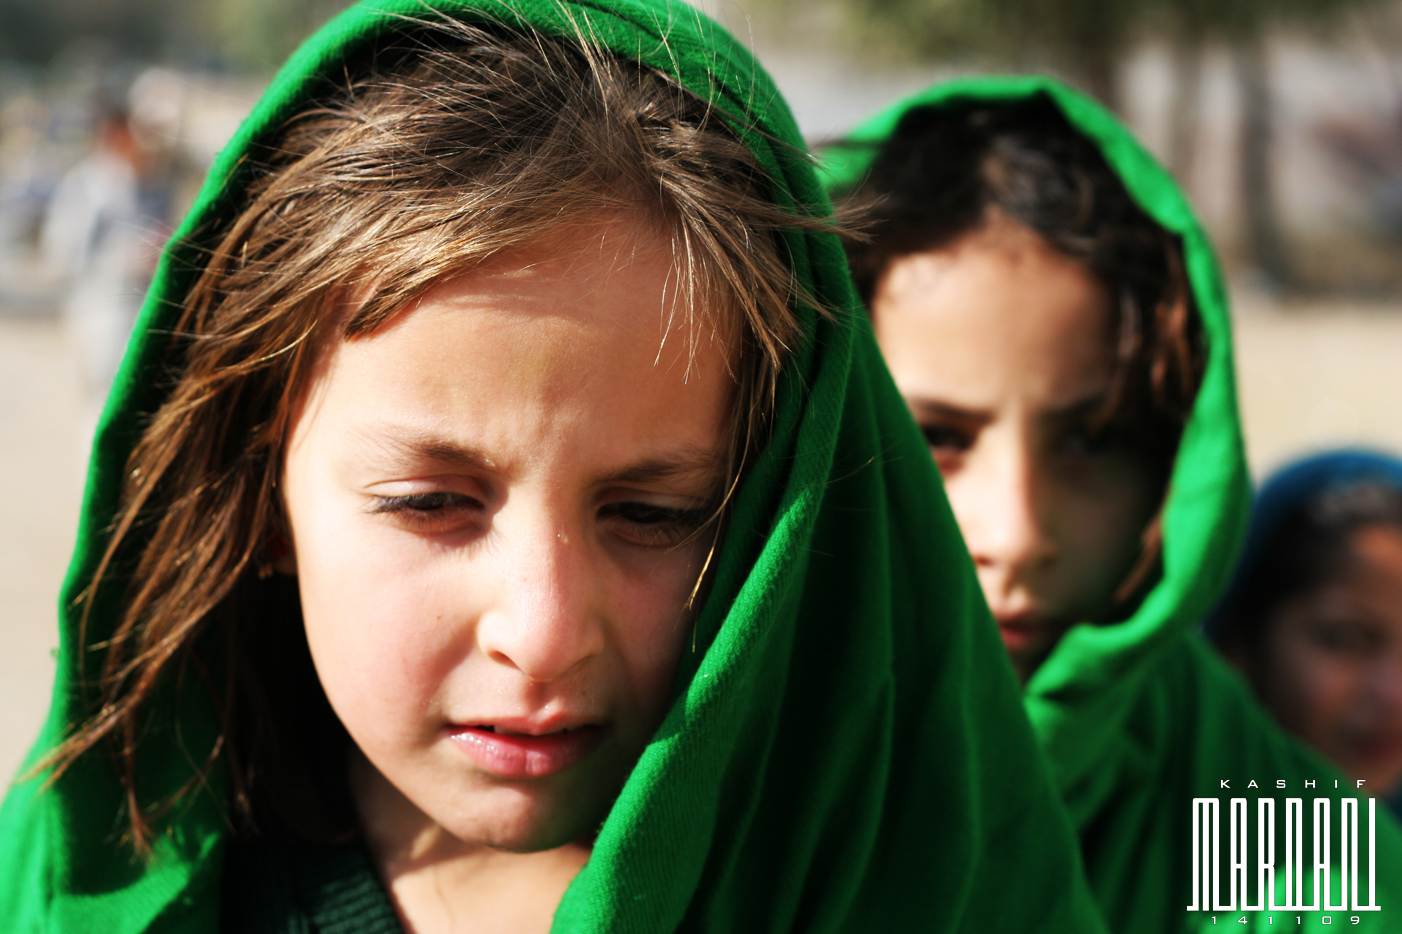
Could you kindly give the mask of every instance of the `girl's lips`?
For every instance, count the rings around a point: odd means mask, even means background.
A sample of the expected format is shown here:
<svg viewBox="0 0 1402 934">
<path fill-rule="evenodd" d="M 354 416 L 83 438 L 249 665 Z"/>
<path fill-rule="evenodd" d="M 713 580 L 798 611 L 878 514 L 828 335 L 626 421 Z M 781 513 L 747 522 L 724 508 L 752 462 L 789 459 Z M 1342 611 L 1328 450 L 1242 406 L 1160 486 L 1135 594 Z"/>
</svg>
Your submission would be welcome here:
<svg viewBox="0 0 1402 934">
<path fill-rule="evenodd" d="M 1402 737 L 1388 734 L 1371 734 L 1352 738 L 1351 747 L 1358 757 L 1370 763 L 1391 763 L 1402 757 Z"/>
<path fill-rule="evenodd" d="M 1024 650 L 1038 646 L 1046 640 L 1050 626 L 1046 620 L 1031 614 L 1019 614 L 1004 616 L 995 616 L 1006 650 L 1013 651 Z"/>
<path fill-rule="evenodd" d="M 607 727 L 587 725 L 536 735 L 498 731 L 490 725 L 450 726 L 449 735 L 480 769 L 498 778 L 512 780 L 543 778 L 560 772 L 582 760 L 596 750 L 606 737 Z"/>
</svg>

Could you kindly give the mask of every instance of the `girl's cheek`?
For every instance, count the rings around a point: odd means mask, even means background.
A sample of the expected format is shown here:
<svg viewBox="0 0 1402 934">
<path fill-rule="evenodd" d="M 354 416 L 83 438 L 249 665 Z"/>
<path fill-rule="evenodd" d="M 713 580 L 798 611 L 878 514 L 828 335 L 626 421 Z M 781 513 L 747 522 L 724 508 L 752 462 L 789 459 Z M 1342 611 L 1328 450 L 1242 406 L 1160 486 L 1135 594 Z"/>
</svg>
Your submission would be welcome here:
<svg viewBox="0 0 1402 934">
<path fill-rule="evenodd" d="M 616 636 L 620 652 L 632 674 L 634 689 L 644 703 L 655 708 L 669 698 L 678 663 L 691 635 L 694 621 L 705 600 L 706 589 L 701 578 L 710 544 L 708 536 L 705 543 L 693 543 L 657 556 L 627 575 L 628 596 L 620 606 L 619 620 L 626 624 Z"/>
<path fill-rule="evenodd" d="M 1120 548 L 1136 557 L 1146 529 L 1163 502 L 1165 491 L 1148 470 L 1136 462 L 1124 461 L 1107 467 L 1102 481 L 1094 492 L 1093 499 L 1098 505 L 1103 536 L 1118 543 Z"/>
<path fill-rule="evenodd" d="M 304 549 L 300 567 L 304 619 L 318 672 L 329 696 L 343 718 L 383 706 L 390 709 L 400 703 L 410 707 L 430 696 L 455 665 L 466 619 L 462 600 L 454 600 L 455 576 L 443 560 L 431 560 L 415 543 L 377 534 L 352 525 L 348 528 L 324 528 L 331 534 L 318 540 L 319 549 Z"/>
<path fill-rule="evenodd" d="M 1336 657 L 1315 645 L 1293 614 L 1287 614 L 1278 622 L 1266 622 L 1275 638 L 1267 656 L 1270 669 L 1268 675 L 1273 706 L 1287 727 L 1314 745 L 1332 752 L 1338 744 L 1338 728 L 1346 716 L 1357 678 L 1348 661 Z"/>
</svg>

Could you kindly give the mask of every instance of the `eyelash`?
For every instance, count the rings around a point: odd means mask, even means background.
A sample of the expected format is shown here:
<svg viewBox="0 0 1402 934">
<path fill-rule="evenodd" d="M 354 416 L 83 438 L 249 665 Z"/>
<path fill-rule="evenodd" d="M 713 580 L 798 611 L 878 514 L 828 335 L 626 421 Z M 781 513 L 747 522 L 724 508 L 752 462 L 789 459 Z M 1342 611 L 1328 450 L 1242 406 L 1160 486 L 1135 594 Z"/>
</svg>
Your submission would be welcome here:
<svg viewBox="0 0 1402 934">
<path fill-rule="evenodd" d="M 401 521 L 423 528 L 445 525 L 449 516 L 465 509 L 481 509 L 481 501 L 458 493 L 436 491 L 391 497 L 377 497 L 371 510 L 372 514 L 388 514 L 400 517 Z"/>
<path fill-rule="evenodd" d="M 617 518 L 628 526 L 625 536 L 637 544 L 652 547 L 674 547 L 705 526 L 713 513 L 707 509 L 676 509 L 639 502 L 626 501 L 607 504 L 599 511 L 603 519 Z M 480 501 L 462 494 L 447 492 L 429 492 L 392 497 L 377 497 L 371 513 L 395 515 L 407 524 L 426 529 L 447 525 L 462 509 L 475 510 L 483 507 Z"/>
<path fill-rule="evenodd" d="M 927 445 L 932 449 L 942 451 L 962 452 L 967 450 L 973 443 L 968 433 L 947 425 L 939 424 L 927 424 L 920 426 Z"/>
<path fill-rule="evenodd" d="M 1333 654 L 1366 657 L 1377 652 L 1379 645 L 1385 641 L 1373 628 L 1366 623 L 1349 620 L 1339 621 L 1318 621 L 1308 632 L 1310 638 L 1320 647 Z"/>
<path fill-rule="evenodd" d="M 1056 437 L 1053 450 L 1058 455 L 1076 463 L 1098 462 L 1132 452 L 1137 448 L 1134 436 L 1123 426 L 1112 423 L 1092 432 L 1088 423 L 1083 423 L 1063 428 Z M 941 472 L 947 477 L 961 468 L 964 456 L 975 444 L 978 431 L 940 422 L 920 424 L 921 432 Z"/>
<path fill-rule="evenodd" d="M 601 509 L 600 514 L 605 519 L 617 517 L 630 527 L 626 536 L 638 544 L 650 547 L 674 547 L 683 543 L 692 535 L 706 525 L 712 512 L 705 509 L 675 509 L 638 502 L 625 502 L 609 503 Z"/>
<path fill-rule="evenodd" d="M 1112 423 L 1092 432 L 1090 425 L 1080 425 L 1066 431 L 1061 437 L 1061 447 L 1064 452 L 1078 456 L 1101 457 L 1133 450 L 1135 446 L 1135 439 L 1129 430 L 1122 426 Z"/>
</svg>

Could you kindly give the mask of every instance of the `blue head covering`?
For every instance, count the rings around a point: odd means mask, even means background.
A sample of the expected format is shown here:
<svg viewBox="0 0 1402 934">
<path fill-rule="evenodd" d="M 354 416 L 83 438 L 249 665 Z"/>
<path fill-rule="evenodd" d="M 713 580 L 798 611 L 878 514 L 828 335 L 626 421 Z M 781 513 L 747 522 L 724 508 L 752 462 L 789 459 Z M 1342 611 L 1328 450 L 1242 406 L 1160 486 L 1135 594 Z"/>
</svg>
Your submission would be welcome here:
<svg viewBox="0 0 1402 934">
<path fill-rule="evenodd" d="M 1349 448 L 1323 452 L 1294 462 L 1276 472 L 1260 487 L 1255 497 L 1247 538 L 1231 583 L 1223 599 L 1203 626 L 1210 636 L 1219 636 L 1227 624 L 1225 609 L 1234 604 L 1237 595 L 1272 541 L 1277 537 L 1288 518 L 1304 505 L 1327 494 L 1362 484 L 1379 484 L 1402 489 L 1402 459 L 1386 453 L 1358 448 Z"/>
</svg>

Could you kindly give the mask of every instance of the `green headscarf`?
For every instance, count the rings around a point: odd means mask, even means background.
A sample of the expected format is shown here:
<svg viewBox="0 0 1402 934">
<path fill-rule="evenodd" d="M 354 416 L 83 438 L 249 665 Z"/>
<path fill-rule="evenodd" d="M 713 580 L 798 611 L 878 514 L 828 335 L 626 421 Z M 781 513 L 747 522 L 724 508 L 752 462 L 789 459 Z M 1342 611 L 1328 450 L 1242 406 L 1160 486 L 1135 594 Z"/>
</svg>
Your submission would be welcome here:
<svg viewBox="0 0 1402 934">
<path fill-rule="evenodd" d="M 839 315 L 832 321 L 804 309 L 805 342 L 783 374 L 773 436 L 736 496 L 712 591 L 698 619 L 696 651 L 684 656 L 675 701 L 600 830 L 590 860 L 566 893 L 555 918 L 558 931 L 1099 931 L 1070 832 L 1019 705 L 1016 689 L 928 455 L 883 365 L 855 300 L 839 243 L 833 235 L 790 232 L 785 241 L 796 280 Z M 431 8 L 468 20 L 489 19 L 567 36 L 583 31 L 615 51 L 665 71 L 732 117 L 731 125 L 762 160 L 781 203 L 818 213 L 829 209 L 789 113 L 770 80 L 740 45 L 689 7 L 665 0 L 370 0 L 335 19 L 294 55 L 211 171 L 200 197 L 164 257 L 99 428 L 78 544 L 63 595 L 62 638 L 53 708 L 35 752 L 47 749 L 92 712 L 80 695 L 75 599 L 90 578 L 118 503 L 124 462 L 147 415 L 162 402 L 158 365 L 165 334 L 201 261 L 195 234 L 237 210 L 245 181 L 243 156 L 300 107 L 313 76 L 332 72 L 344 57 Z M 114 768 L 100 749 L 84 757 L 46 792 L 36 778 L 13 788 L 0 815 L 0 918 L 6 931 L 211 931 L 216 929 L 228 782 L 220 767 L 166 819 L 150 865 L 133 860 L 118 842 L 121 800 Z M 143 738 L 143 791 L 154 798 L 180 788 L 215 741 L 213 708 L 192 699 L 160 708 Z M 117 610 L 109 601 L 94 608 L 89 644 L 110 636 Z"/>
<path fill-rule="evenodd" d="M 1250 494 L 1236 399 L 1230 319 L 1224 282 L 1210 243 L 1175 181 L 1114 116 L 1092 100 L 1051 78 L 1028 76 L 960 79 L 936 85 L 885 108 L 824 153 L 820 175 L 830 193 L 852 191 L 905 114 L 916 108 L 951 106 L 970 102 L 1011 103 L 1045 95 L 1099 151 L 1149 217 L 1181 239 L 1186 270 L 1206 338 L 1208 355 L 1205 372 L 1173 466 L 1163 517 L 1162 575 L 1130 619 L 1111 625 L 1080 624 L 1069 630 L 1024 688 L 1025 709 L 1050 763 L 1059 792 L 1079 834 L 1087 875 L 1112 931 L 1136 934 L 1191 930 L 1216 924 L 1210 916 L 1184 910 L 1191 901 L 1191 801 L 1195 797 L 1229 797 L 1247 797 L 1254 827 L 1255 798 L 1275 796 L 1282 815 L 1285 797 L 1349 797 L 1354 784 L 1278 728 L 1200 635 L 1197 626 L 1226 586 L 1246 523 Z M 1388 815 L 1379 813 L 1378 854 L 1381 915 L 1362 916 L 1370 930 L 1402 930 L 1402 838 Z M 1248 925 L 1275 930 L 1264 914 L 1248 916 Z"/>
</svg>

